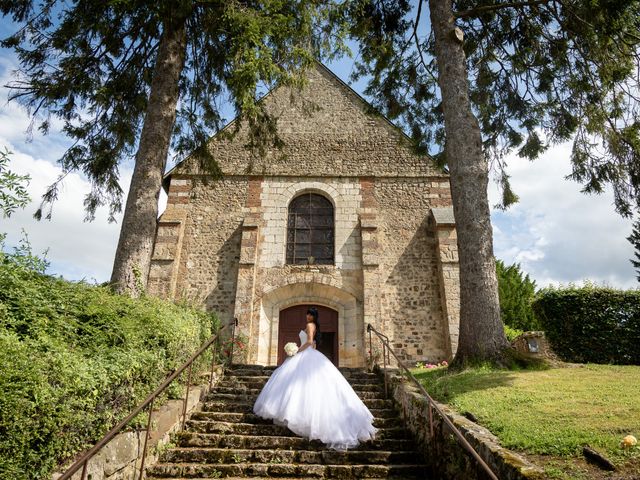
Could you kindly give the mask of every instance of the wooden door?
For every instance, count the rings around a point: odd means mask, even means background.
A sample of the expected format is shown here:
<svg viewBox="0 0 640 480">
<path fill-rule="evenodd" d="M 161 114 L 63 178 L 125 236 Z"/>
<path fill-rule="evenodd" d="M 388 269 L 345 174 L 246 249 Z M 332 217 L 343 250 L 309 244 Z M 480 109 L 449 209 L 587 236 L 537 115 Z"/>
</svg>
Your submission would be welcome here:
<svg viewBox="0 0 640 480">
<path fill-rule="evenodd" d="M 337 366 L 339 365 L 338 350 L 338 312 L 330 308 L 322 306 L 309 305 L 298 305 L 281 310 L 279 318 L 278 341 L 278 366 L 285 360 L 284 345 L 289 342 L 294 342 L 299 345 L 299 331 L 306 329 L 306 312 L 312 306 L 317 308 L 319 315 L 319 321 L 322 338 L 321 344 L 318 346 L 318 350 L 324 354 Z"/>
</svg>

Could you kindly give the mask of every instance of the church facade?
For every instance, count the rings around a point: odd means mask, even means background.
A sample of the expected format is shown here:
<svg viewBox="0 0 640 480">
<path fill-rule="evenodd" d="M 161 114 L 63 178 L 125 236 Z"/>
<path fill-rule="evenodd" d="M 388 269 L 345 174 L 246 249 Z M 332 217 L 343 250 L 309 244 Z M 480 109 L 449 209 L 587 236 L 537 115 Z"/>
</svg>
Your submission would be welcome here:
<svg viewBox="0 0 640 480">
<path fill-rule="evenodd" d="M 238 331 L 249 339 L 242 361 L 274 366 L 283 360 L 283 344 L 296 340 L 308 306 L 318 306 L 322 333 L 321 349 L 336 365 L 357 367 L 365 365 L 369 351 L 366 327 L 369 323 L 389 337 L 394 348 L 407 362 L 450 359 L 457 346 L 459 299 L 457 244 L 448 176 L 427 157 L 414 155 L 404 134 L 380 115 L 372 114 L 370 106 L 327 68 L 319 64 L 308 72 L 308 84 L 300 91 L 279 86 L 264 98 L 265 105 L 278 119 L 278 131 L 285 145 L 258 158 L 245 148 L 248 137 L 244 126 L 234 138 L 214 137 L 209 145 L 224 174 L 221 180 L 210 180 L 188 158 L 168 173 L 164 181 L 168 196 L 167 208 L 159 220 L 148 284 L 150 293 L 167 298 L 185 298 L 202 303 L 225 323 L 238 319 Z"/>
</svg>

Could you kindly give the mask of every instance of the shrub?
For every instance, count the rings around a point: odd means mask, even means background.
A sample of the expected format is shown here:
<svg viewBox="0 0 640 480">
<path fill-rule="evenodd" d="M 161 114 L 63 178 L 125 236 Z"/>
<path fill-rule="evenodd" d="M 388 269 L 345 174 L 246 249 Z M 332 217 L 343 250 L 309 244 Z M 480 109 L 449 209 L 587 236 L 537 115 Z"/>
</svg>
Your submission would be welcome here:
<svg viewBox="0 0 640 480">
<path fill-rule="evenodd" d="M 195 309 L 147 297 L 136 300 L 114 294 L 108 288 L 67 281 L 42 274 L 46 264 L 24 248 L 13 254 L 0 253 L 0 478 L 27 479 L 48 477 L 57 465 L 95 442 L 161 383 L 166 373 L 182 364 L 211 334 L 216 325 L 213 317 Z"/>
<path fill-rule="evenodd" d="M 584 287 L 548 288 L 541 290 L 533 304 L 534 311 L 539 319 L 554 350 L 563 360 L 584 363 L 640 364 L 640 290 L 624 291 L 590 285 Z"/>
</svg>

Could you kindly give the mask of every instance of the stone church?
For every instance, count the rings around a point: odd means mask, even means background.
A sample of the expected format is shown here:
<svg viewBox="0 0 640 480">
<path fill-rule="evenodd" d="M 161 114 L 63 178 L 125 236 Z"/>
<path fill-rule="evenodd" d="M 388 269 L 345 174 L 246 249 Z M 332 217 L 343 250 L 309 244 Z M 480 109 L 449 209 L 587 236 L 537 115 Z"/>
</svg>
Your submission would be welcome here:
<svg viewBox="0 0 640 480">
<path fill-rule="evenodd" d="M 459 300 L 457 243 L 448 175 L 426 157 L 414 154 L 404 133 L 379 114 L 372 114 L 370 105 L 322 64 L 308 71 L 308 83 L 301 91 L 279 86 L 264 98 L 266 108 L 278 118 L 278 132 L 286 145 L 258 158 L 245 147 L 248 137 L 244 126 L 235 137 L 216 136 L 209 145 L 224 174 L 222 180 L 210 180 L 187 158 L 164 177 L 169 204 L 159 220 L 148 284 L 150 293 L 167 298 L 186 298 L 200 302 L 227 324 L 237 318 L 239 331 L 250 340 L 243 361 L 273 366 L 283 361 L 283 344 L 296 339 L 299 330 L 305 326 L 305 310 L 311 305 L 319 307 L 323 352 L 338 366 L 363 367 L 369 354 L 366 327 L 369 323 L 389 337 L 395 350 L 407 361 L 437 361 L 451 357 L 457 347 Z"/>
</svg>

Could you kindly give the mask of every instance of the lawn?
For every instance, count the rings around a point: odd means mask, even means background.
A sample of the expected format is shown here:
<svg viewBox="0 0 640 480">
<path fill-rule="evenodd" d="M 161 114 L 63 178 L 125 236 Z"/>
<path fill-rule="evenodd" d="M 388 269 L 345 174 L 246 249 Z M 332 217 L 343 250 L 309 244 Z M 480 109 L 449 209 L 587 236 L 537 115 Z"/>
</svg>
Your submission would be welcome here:
<svg viewBox="0 0 640 480">
<path fill-rule="evenodd" d="M 619 447 L 621 439 L 628 433 L 640 438 L 640 366 L 593 365 L 589 364 L 546 369 L 513 371 L 478 368 L 450 374 L 444 369 L 417 369 L 413 372 L 435 399 L 449 404 L 461 413 L 471 412 L 479 422 L 500 438 L 503 446 L 529 454 L 544 465 L 550 478 L 594 478 L 592 473 L 585 477 L 579 471 L 586 467 L 582 458 L 582 446 L 586 444 L 604 454 L 624 471 L 635 474 L 640 473 L 640 447 L 625 451 Z"/>
</svg>

